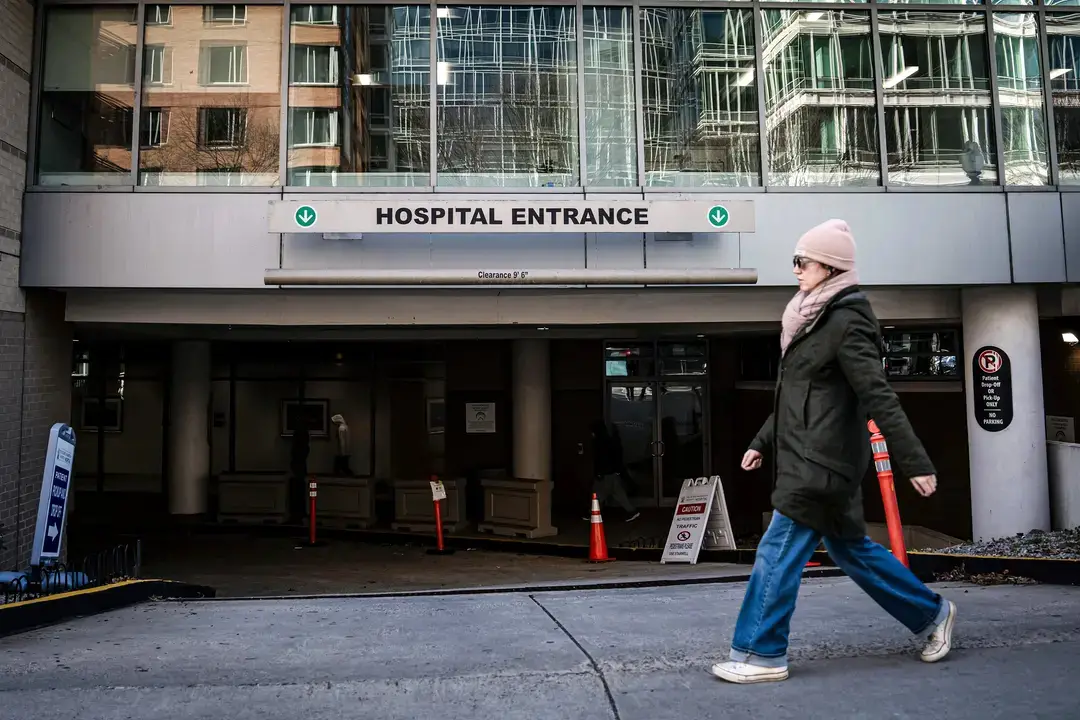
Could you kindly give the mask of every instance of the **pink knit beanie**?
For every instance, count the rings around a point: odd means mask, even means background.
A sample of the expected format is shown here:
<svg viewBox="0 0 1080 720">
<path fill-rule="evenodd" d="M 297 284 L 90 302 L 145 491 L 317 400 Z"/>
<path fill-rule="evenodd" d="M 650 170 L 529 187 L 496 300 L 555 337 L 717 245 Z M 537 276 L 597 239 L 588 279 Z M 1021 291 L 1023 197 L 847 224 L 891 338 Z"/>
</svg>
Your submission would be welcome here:
<svg viewBox="0 0 1080 720">
<path fill-rule="evenodd" d="M 854 270 L 856 245 L 849 226 L 844 220 L 831 219 L 807 231 L 799 240 L 796 246 L 795 254 L 818 262 L 841 271 Z"/>
</svg>

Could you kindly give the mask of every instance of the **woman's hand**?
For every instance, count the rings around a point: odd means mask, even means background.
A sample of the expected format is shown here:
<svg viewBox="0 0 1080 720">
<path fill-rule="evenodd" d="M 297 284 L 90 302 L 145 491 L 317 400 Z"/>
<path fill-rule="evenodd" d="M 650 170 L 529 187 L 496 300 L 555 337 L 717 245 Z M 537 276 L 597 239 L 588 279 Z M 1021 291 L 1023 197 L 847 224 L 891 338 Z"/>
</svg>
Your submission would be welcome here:
<svg viewBox="0 0 1080 720">
<path fill-rule="evenodd" d="M 761 466 L 763 461 L 763 457 L 761 453 L 755 450 L 751 449 L 744 454 L 741 465 L 742 469 L 746 471 L 751 471 L 759 469 Z"/>
<path fill-rule="evenodd" d="M 936 490 L 936 475 L 927 475 L 925 476 L 919 476 L 911 478 L 911 482 L 919 494 L 923 497 L 930 497 Z"/>
</svg>

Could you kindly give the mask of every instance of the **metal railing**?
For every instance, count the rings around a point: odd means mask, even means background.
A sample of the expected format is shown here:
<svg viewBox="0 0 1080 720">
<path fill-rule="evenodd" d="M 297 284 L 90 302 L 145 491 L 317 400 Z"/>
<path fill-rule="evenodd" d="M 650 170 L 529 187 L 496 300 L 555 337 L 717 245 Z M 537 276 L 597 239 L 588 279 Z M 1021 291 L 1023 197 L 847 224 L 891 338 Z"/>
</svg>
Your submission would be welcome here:
<svg viewBox="0 0 1080 720">
<path fill-rule="evenodd" d="M 0 589 L 2 596 L 1 604 L 20 602 L 76 590 L 104 586 L 139 578 L 141 574 L 142 551 L 141 540 L 136 539 L 133 543 L 123 544 L 88 555 L 76 564 L 58 563 L 42 567 L 35 573 L 30 570 L 13 575 L 8 572 Z"/>
</svg>

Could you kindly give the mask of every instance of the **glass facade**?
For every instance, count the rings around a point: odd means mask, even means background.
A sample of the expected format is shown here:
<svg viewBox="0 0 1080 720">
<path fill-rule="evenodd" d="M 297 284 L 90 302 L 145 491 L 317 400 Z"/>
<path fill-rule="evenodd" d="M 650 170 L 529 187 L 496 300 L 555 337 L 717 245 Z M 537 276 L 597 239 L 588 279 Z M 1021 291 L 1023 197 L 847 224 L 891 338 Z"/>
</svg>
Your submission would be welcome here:
<svg viewBox="0 0 1080 720">
<path fill-rule="evenodd" d="M 409 187 L 430 185 L 430 7 L 377 5 L 292 5 L 290 9 L 289 92 L 287 176 L 289 185 L 341 187 Z"/>
<path fill-rule="evenodd" d="M 71 4 L 56 0 L 44 8 L 34 185 L 42 186 L 255 187 L 594 189 L 832 188 L 1080 185 L 1080 0 L 966 0 L 773 3 L 632 7 L 628 2 L 521 4 L 222 4 Z"/>
</svg>

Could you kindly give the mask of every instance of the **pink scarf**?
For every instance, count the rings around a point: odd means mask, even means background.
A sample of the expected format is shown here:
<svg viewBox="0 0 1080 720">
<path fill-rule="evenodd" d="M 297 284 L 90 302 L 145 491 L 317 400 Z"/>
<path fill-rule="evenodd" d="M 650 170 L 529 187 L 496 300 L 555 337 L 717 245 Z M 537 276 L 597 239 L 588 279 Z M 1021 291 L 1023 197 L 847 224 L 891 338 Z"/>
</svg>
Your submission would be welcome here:
<svg viewBox="0 0 1080 720">
<path fill-rule="evenodd" d="M 840 292 L 860 284 L 855 269 L 835 275 L 808 292 L 799 291 L 786 306 L 782 319 L 781 349 L 783 356 L 794 338 L 802 328 L 814 320 L 826 305 Z"/>
</svg>

